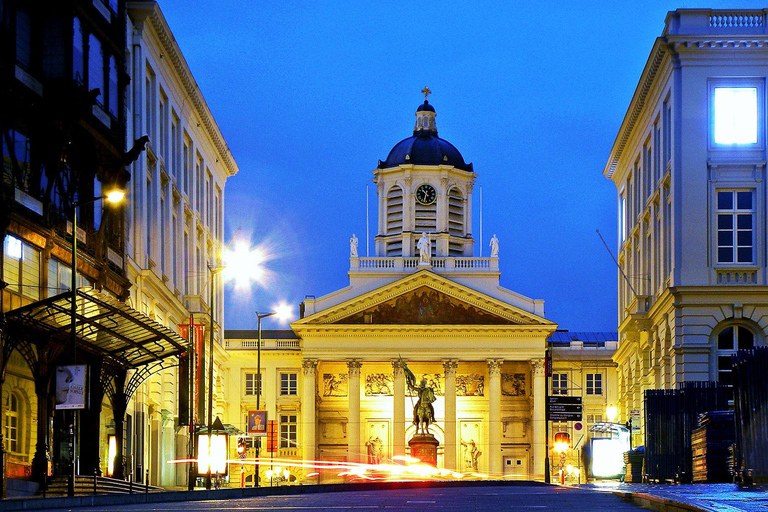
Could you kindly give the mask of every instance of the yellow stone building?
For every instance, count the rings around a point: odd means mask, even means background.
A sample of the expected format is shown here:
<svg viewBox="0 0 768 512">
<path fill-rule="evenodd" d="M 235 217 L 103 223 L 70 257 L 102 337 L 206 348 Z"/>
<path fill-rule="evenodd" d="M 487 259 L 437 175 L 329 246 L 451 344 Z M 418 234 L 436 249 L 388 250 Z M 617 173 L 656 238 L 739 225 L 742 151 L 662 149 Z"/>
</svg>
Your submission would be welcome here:
<svg viewBox="0 0 768 512">
<path fill-rule="evenodd" d="M 426 101 L 417 108 L 414 135 L 399 142 L 373 172 L 378 194 L 378 228 L 375 257 L 359 257 L 355 234 L 350 240 L 350 285 L 320 298 L 307 298 L 301 305 L 301 318 L 291 324 L 291 331 L 264 331 L 261 349 L 261 373 L 257 366 L 257 333 L 253 331 L 226 331 L 227 397 L 239 397 L 239 405 L 227 399 L 226 422 L 246 431 L 248 411 L 255 410 L 260 372 L 263 388 L 260 403 L 279 424 L 280 442 L 275 457 L 328 461 L 377 462 L 409 453 L 408 441 L 416 431 L 411 419 L 415 399 L 407 388 L 401 360 L 421 379 L 423 375 L 436 392 L 435 423 L 429 428 L 439 442 L 438 466 L 466 473 L 544 479 L 546 456 L 546 404 L 545 351 L 558 325 L 544 317 L 543 301 L 530 299 L 500 286 L 499 241 L 493 236 L 490 257 L 473 257 L 471 196 L 476 174 L 454 146 L 437 136 L 434 108 Z M 614 343 L 593 352 L 607 386 L 616 382 L 609 372 Z M 576 381 L 582 380 L 583 359 L 577 357 L 561 360 Z M 337 476 L 321 472 L 317 478 L 306 478 L 310 470 L 295 470 L 298 480 L 327 482 Z M 603 411 L 608 401 L 602 394 L 592 407 Z M 253 466 L 245 466 L 246 484 L 253 483 Z M 231 472 L 237 482 L 238 467 Z"/>
</svg>

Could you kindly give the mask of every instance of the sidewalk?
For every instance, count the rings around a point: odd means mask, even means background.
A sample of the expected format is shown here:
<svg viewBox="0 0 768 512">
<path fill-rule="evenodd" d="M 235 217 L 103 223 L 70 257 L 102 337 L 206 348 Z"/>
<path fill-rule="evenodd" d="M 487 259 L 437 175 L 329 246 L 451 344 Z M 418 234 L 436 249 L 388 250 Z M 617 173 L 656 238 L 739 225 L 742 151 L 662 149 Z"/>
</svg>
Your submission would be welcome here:
<svg viewBox="0 0 768 512">
<path fill-rule="evenodd" d="M 715 512 L 768 511 L 768 485 L 760 484 L 747 488 L 743 488 L 734 484 L 643 484 L 617 483 L 602 483 L 581 485 L 582 487 L 611 492 L 618 494 L 629 500 L 656 510 L 682 510 Z M 675 503 L 685 505 L 676 507 Z"/>
</svg>

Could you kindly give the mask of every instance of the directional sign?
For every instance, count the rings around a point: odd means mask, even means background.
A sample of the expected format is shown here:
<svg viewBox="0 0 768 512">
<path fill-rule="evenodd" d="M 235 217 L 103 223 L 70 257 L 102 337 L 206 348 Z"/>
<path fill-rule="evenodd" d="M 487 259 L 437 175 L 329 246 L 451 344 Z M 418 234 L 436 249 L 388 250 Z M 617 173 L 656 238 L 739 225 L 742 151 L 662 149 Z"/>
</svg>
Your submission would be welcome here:
<svg viewBox="0 0 768 512">
<path fill-rule="evenodd" d="M 548 411 L 548 419 L 554 421 L 582 421 L 582 414 L 583 410 L 582 401 L 582 397 L 564 396 L 556 396 L 549 396 Z"/>
</svg>

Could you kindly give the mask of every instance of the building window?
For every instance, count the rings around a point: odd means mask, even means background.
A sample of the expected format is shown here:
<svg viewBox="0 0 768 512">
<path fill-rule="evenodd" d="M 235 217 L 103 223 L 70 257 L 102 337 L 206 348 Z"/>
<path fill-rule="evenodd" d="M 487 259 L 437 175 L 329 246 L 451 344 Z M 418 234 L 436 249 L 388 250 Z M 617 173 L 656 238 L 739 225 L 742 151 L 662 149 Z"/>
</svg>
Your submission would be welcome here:
<svg viewBox="0 0 768 512">
<path fill-rule="evenodd" d="M 602 374 L 598 373 L 596 374 L 586 374 L 586 391 L 587 395 L 603 395 Z"/>
<path fill-rule="evenodd" d="M 393 186 L 387 193 L 386 234 L 395 234 L 402 231 L 403 223 L 403 194 L 402 189 L 398 186 Z"/>
<path fill-rule="evenodd" d="M 255 373 L 245 373 L 245 396 L 252 396 L 261 395 L 261 374 Z"/>
<path fill-rule="evenodd" d="M 297 415 L 280 415 L 280 448 L 297 448 Z"/>
<path fill-rule="evenodd" d="M 89 35 L 88 60 L 88 90 L 99 89 L 99 93 L 95 100 L 103 106 L 105 89 L 104 86 L 104 57 L 101 43 L 94 34 Z"/>
<path fill-rule="evenodd" d="M 280 373 L 280 396 L 293 396 L 297 395 L 297 373 Z"/>
<path fill-rule="evenodd" d="M 19 453 L 19 438 L 18 434 L 20 425 L 19 402 L 17 395 L 14 393 L 9 393 L 6 395 L 5 408 L 4 431 L 6 447 L 11 453 Z"/>
<path fill-rule="evenodd" d="M 754 259 L 753 250 L 754 209 L 753 192 L 748 190 L 717 190 L 717 263 L 753 263 Z"/>
<path fill-rule="evenodd" d="M 74 80 L 82 84 L 84 73 L 84 59 L 83 34 L 80 21 L 76 16 L 73 21 L 73 53 L 72 55 L 73 59 L 72 70 Z"/>
<path fill-rule="evenodd" d="M 6 284 L 8 291 L 15 292 L 25 297 L 35 300 L 40 299 L 40 258 L 39 251 L 15 237 L 7 235 L 4 242 L 4 251 L 3 274 L 2 279 Z"/>
<path fill-rule="evenodd" d="M 566 373 L 554 373 L 552 376 L 552 395 L 566 395 L 568 388 L 568 379 Z"/>
<path fill-rule="evenodd" d="M 715 87 L 713 103 L 714 131 L 714 143 L 719 144 L 756 144 L 758 140 L 758 114 L 757 87 Z"/>
<path fill-rule="evenodd" d="M 448 200 L 449 214 L 448 221 L 449 233 L 453 235 L 462 236 L 464 235 L 464 203 L 461 191 L 456 187 L 452 187 L 448 194 Z M 452 256 L 461 256 L 464 254 L 460 253 L 450 254 Z"/>
<path fill-rule="evenodd" d="M 586 423 L 590 425 L 603 422 L 603 419 L 602 414 L 587 414 L 586 417 Z"/>
<path fill-rule="evenodd" d="M 109 56 L 109 62 L 108 77 L 109 81 L 108 94 L 108 110 L 111 115 L 116 118 L 118 117 L 118 73 L 115 56 Z"/>
<path fill-rule="evenodd" d="M 717 336 L 717 381 L 727 385 L 732 385 L 732 370 L 731 357 L 735 354 L 737 350 L 745 350 L 754 348 L 755 344 L 755 338 L 753 332 L 744 326 L 732 326 L 725 327 Z"/>
</svg>

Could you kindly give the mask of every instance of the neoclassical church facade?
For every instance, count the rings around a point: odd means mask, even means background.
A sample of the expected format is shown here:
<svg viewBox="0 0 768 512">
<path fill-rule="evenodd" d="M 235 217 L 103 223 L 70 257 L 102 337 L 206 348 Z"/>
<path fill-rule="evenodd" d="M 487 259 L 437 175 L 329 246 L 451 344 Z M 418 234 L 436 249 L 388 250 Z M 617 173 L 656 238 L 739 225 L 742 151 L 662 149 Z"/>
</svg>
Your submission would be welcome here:
<svg viewBox="0 0 768 512">
<path fill-rule="evenodd" d="M 472 188 L 477 175 L 455 147 L 437 135 L 435 108 L 426 100 L 417 108 L 414 135 L 397 143 L 373 173 L 378 195 L 378 227 L 374 257 L 358 257 L 355 237 L 350 242 L 349 285 L 328 295 L 303 301 L 300 319 L 291 324 L 291 331 L 264 331 L 261 357 L 262 404 L 280 425 L 280 456 L 324 460 L 371 462 L 409 453 L 408 441 L 413 434 L 412 415 L 414 399 L 407 390 L 403 369 L 403 361 L 420 379 L 424 376 L 436 392 L 435 423 L 429 428 L 439 441 L 438 466 L 468 472 L 543 478 L 546 455 L 544 358 L 548 338 L 558 326 L 544 316 L 543 301 L 528 298 L 500 286 L 498 246 L 492 247 L 492 257 L 473 257 Z M 227 331 L 225 396 L 240 396 L 240 408 L 229 400 L 227 422 L 241 426 L 256 403 L 255 331 Z M 246 483 L 253 482 L 246 468 Z"/>
</svg>

